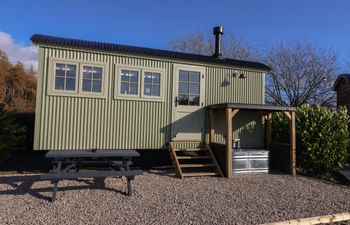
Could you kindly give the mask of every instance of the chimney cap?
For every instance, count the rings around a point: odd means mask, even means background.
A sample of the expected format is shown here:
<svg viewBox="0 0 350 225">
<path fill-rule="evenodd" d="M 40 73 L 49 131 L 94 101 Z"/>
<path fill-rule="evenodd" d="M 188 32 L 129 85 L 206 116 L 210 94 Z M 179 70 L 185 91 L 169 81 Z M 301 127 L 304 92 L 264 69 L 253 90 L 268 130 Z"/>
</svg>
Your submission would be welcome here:
<svg viewBox="0 0 350 225">
<path fill-rule="evenodd" d="M 214 35 L 219 34 L 223 34 L 223 27 L 221 26 L 217 26 L 213 28 L 213 33 Z"/>
</svg>

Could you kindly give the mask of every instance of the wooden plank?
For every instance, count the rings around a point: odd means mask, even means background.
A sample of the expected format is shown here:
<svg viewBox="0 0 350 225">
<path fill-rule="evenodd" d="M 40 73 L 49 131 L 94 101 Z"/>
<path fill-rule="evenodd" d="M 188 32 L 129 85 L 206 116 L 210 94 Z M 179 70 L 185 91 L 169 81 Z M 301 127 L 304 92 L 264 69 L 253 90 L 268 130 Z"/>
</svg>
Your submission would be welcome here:
<svg viewBox="0 0 350 225">
<path fill-rule="evenodd" d="M 291 118 L 290 122 L 289 120 L 290 132 L 290 171 L 293 176 L 297 175 L 296 174 L 296 137 L 295 120 L 295 112 L 290 112 Z"/>
<path fill-rule="evenodd" d="M 233 109 L 232 112 L 232 116 L 231 114 L 232 118 L 241 110 L 239 109 Z"/>
<path fill-rule="evenodd" d="M 199 139 L 197 140 L 190 140 L 192 139 L 187 140 L 183 139 L 185 140 L 177 139 L 173 139 L 172 142 L 176 143 L 180 142 L 189 143 L 197 142 L 201 143 L 203 141 Z"/>
<path fill-rule="evenodd" d="M 267 223 L 261 225 L 287 225 L 285 224 L 294 225 L 312 225 L 319 224 L 332 223 L 345 221 L 349 221 L 350 219 L 350 213 L 343 213 L 339 214 L 336 214 L 321 216 L 305 218 L 301 219 L 291 220 L 279 222 Z"/>
<path fill-rule="evenodd" d="M 220 177 L 224 177 L 224 175 L 218 162 L 216 159 L 216 158 L 210 146 L 211 145 L 209 145 L 205 143 L 206 148 L 207 148 L 212 159 L 212 161 L 213 161 L 220 176 Z"/>
<path fill-rule="evenodd" d="M 266 131 L 266 149 L 270 149 L 270 147 L 272 140 L 272 113 L 268 113 L 266 116 L 267 119 L 265 120 L 266 128 L 265 133 Z"/>
<path fill-rule="evenodd" d="M 189 177 L 202 176 L 215 176 L 220 175 L 216 172 L 200 172 L 198 173 L 183 173 L 184 178 L 185 177 Z"/>
<path fill-rule="evenodd" d="M 192 151 L 190 152 L 197 151 L 207 151 L 207 149 L 205 148 L 195 148 L 193 149 L 174 149 L 174 151 Z"/>
<path fill-rule="evenodd" d="M 232 110 L 231 108 L 227 108 L 226 111 L 226 127 L 227 125 L 226 134 L 226 177 L 228 177 L 228 178 L 232 177 L 232 117 Z"/>
<path fill-rule="evenodd" d="M 210 159 L 210 156 L 177 156 L 178 159 Z"/>
<path fill-rule="evenodd" d="M 210 125 L 209 142 L 209 143 L 213 143 L 215 139 L 215 128 L 216 112 L 213 110 L 215 109 L 209 109 L 209 113 Z"/>
<path fill-rule="evenodd" d="M 215 165 L 211 163 L 207 163 L 203 164 L 197 163 L 199 164 L 180 164 L 180 167 L 183 168 L 190 168 L 205 167 L 214 167 Z"/>
<path fill-rule="evenodd" d="M 175 168 L 176 174 L 181 178 L 183 178 L 183 176 L 178 160 L 175 152 L 173 147 L 173 143 L 171 141 L 169 147 L 169 152 Z"/>
<path fill-rule="evenodd" d="M 293 112 L 283 111 L 283 114 L 289 119 L 287 120 L 291 120 L 291 113 Z"/>
</svg>

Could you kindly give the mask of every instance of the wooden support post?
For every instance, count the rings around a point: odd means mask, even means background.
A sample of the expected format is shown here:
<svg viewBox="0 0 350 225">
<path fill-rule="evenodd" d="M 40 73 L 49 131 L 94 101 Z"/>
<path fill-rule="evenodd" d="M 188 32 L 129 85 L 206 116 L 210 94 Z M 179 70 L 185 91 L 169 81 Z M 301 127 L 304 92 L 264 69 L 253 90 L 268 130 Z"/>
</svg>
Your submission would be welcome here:
<svg viewBox="0 0 350 225">
<path fill-rule="evenodd" d="M 216 111 L 215 113 L 214 109 L 209 109 L 209 113 L 210 125 L 209 142 L 209 144 L 215 142 L 215 127 Z"/>
<path fill-rule="evenodd" d="M 284 115 L 290 120 L 291 120 L 291 112 L 283 111 Z"/>
<path fill-rule="evenodd" d="M 232 110 L 231 108 L 227 108 L 226 111 L 226 121 L 227 125 L 226 136 L 226 175 L 228 178 L 232 177 L 232 138 Z"/>
<path fill-rule="evenodd" d="M 266 123 L 266 148 L 269 149 L 270 149 L 270 147 L 272 140 L 272 113 L 268 113 L 266 116 L 265 125 Z"/>
<path fill-rule="evenodd" d="M 235 109 L 233 110 L 232 111 L 232 118 L 238 113 L 240 109 Z"/>
<path fill-rule="evenodd" d="M 291 119 L 289 120 L 290 132 L 290 171 L 293 176 L 297 175 L 296 174 L 296 137 L 295 120 L 295 112 L 290 112 Z"/>
</svg>

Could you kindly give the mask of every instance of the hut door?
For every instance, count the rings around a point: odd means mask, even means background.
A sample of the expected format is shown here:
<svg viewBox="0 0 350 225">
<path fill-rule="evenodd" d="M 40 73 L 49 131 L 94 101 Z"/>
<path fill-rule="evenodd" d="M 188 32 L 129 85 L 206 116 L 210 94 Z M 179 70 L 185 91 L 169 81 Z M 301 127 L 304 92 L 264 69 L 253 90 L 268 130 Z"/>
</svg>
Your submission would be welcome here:
<svg viewBox="0 0 350 225">
<path fill-rule="evenodd" d="M 204 124 L 205 112 L 204 103 L 205 101 L 204 96 L 205 92 L 204 77 L 205 76 L 203 67 L 180 65 L 174 65 L 174 85 L 173 112 L 172 135 L 172 139 L 187 140 L 198 140 L 203 138 L 204 134 Z"/>
</svg>

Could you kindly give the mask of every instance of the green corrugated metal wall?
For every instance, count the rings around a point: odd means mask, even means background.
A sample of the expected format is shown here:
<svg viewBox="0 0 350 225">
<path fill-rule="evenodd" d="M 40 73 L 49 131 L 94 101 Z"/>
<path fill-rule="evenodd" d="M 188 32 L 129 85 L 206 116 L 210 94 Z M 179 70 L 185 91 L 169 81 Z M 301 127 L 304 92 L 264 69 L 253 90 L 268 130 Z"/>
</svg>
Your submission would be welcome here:
<svg viewBox="0 0 350 225">
<path fill-rule="evenodd" d="M 184 62 L 126 56 L 103 53 L 46 47 L 39 47 L 39 61 L 36 117 L 34 149 L 79 149 L 102 148 L 113 148 L 158 149 L 163 147 L 170 140 L 171 128 L 173 82 L 173 63 L 180 63 L 187 64 Z M 47 95 L 47 78 L 49 74 L 49 57 L 96 62 L 104 62 L 109 64 L 109 72 L 107 76 L 108 90 L 108 95 L 106 99 L 97 98 L 57 96 Z M 264 100 L 264 77 L 262 72 L 243 72 L 247 74 L 247 79 L 234 78 L 230 75 L 235 70 L 206 66 L 206 105 L 227 102 L 263 104 Z M 159 102 L 128 100 L 118 100 L 114 99 L 115 64 L 130 65 L 149 68 L 160 68 L 165 70 L 165 102 Z M 261 136 L 261 131 L 255 131 L 254 136 Z"/>
<path fill-rule="evenodd" d="M 264 128 L 261 114 L 259 112 L 251 111 L 241 111 L 234 117 L 232 122 L 233 124 L 233 139 L 240 139 L 240 148 L 264 148 Z M 222 110 L 217 112 L 216 118 L 215 139 L 214 137 L 215 142 L 225 144 L 226 140 L 226 115 L 224 110 Z"/>
<path fill-rule="evenodd" d="M 206 90 L 208 90 L 206 93 L 207 104 L 232 103 L 260 104 L 264 104 L 265 98 L 265 75 L 260 72 L 244 71 L 238 70 L 239 74 L 243 72 L 246 76 L 246 80 L 232 76 L 235 70 L 233 69 L 207 68 L 207 74 L 208 74 L 206 82 Z M 258 112 L 250 111 L 252 112 L 242 111 L 235 116 L 233 120 L 233 138 L 240 139 L 241 148 L 263 148 L 264 144 L 264 128 L 261 114 Z M 217 111 L 216 122 L 215 141 L 218 143 L 225 143 L 226 131 L 226 125 L 225 118 L 226 120 L 225 110 Z M 208 121 L 207 124 L 207 131 L 208 129 Z"/>
</svg>

